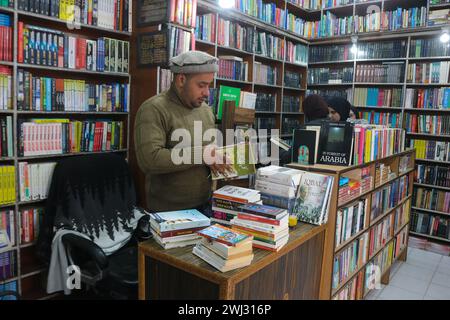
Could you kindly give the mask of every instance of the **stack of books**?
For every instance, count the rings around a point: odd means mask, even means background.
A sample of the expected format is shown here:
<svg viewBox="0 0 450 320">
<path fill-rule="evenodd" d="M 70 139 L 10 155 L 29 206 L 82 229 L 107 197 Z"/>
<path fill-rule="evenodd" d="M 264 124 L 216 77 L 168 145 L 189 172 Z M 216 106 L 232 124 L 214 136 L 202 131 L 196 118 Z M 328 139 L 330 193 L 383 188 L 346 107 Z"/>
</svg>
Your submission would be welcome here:
<svg viewBox="0 0 450 320">
<path fill-rule="evenodd" d="M 295 203 L 295 199 L 302 172 L 303 171 L 271 165 L 266 167 L 258 168 L 256 176 L 255 189 L 261 191 L 261 198 L 264 204 L 286 209 L 290 214 L 292 211 Z"/>
<path fill-rule="evenodd" d="M 240 207 L 241 212 L 231 221 L 232 229 L 249 235 L 253 237 L 253 246 L 262 249 L 273 251 L 278 251 L 288 242 L 289 236 L 288 214 L 287 210 L 275 207 L 265 205 L 253 204 L 248 204 Z"/>
<path fill-rule="evenodd" d="M 252 237 L 250 236 L 222 226 L 218 224 L 215 224 L 198 232 L 202 239 L 193 249 L 193 254 L 197 256 L 206 262 L 222 272 L 225 272 L 247 266 L 252 262 L 254 255 L 252 249 Z"/>
<path fill-rule="evenodd" d="M 196 232 L 210 225 L 210 220 L 197 210 L 192 209 L 190 210 L 186 210 L 152 213 L 150 214 L 151 232 L 156 242 L 166 249 L 181 247 L 195 244 L 200 240 L 200 236 Z"/>
<path fill-rule="evenodd" d="M 259 192 L 252 189 L 243 188 L 234 186 L 225 186 L 217 190 L 213 193 L 212 200 L 212 214 L 211 221 L 226 225 L 231 225 L 230 221 L 236 216 L 237 216 L 240 211 L 239 207 L 244 204 L 251 203 L 261 203 L 261 196 Z"/>
</svg>

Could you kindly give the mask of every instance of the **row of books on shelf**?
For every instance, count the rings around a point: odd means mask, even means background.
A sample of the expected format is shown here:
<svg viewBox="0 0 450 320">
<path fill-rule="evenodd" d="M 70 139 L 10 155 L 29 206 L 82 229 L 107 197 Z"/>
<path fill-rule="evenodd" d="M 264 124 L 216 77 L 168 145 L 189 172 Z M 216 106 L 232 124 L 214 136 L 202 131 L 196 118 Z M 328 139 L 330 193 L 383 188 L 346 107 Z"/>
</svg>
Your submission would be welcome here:
<svg viewBox="0 0 450 320">
<path fill-rule="evenodd" d="M 355 81 L 358 82 L 387 83 L 400 83 L 403 81 L 404 69 L 404 64 L 395 62 L 384 62 L 381 64 L 361 65 L 357 65 L 356 72 Z"/>
<path fill-rule="evenodd" d="M 409 175 L 405 175 L 403 176 L 373 193 L 372 192 L 371 212 L 370 217 L 371 221 L 373 221 L 387 212 L 393 208 L 399 203 L 405 199 L 408 195 L 409 179 Z"/>
<path fill-rule="evenodd" d="M 330 97 L 341 97 L 348 100 L 348 101 L 352 101 L 353 99 L 353 92 L 352 88 L 348 88 L 346 89 L 307 89 L 306 94 L 307 96 L 311 94 L 316 94 L 321 96 Z"/>
<path fill-rule="evenodd" d="M 301 88 L 302 86 L 303 74 L 298 72 L 288 71 L 290 70 L 285 70 L 284 73 L 284 85 L 285 87 L 294 88 Z"/>
<path fill-rule="evenodd" d="M 253 78 L 255 83 L 262 84 L 277 85 L 279 77 L 279 72 L 278 68 L 269 65 L 265 65 L 259 62 L 255 61 L 253 65 Z"/>
<path fill-rule="evenodd" d="M 282 111 L 285 112 L 301 112 L 301 102 L 300 97 L 290 96 L 283 96 Z"/>
<path fill-rule="evenodd" d="M 14 155 L 13 135 L 13 131 L 12 116 L 3 116 L 5 117 L 0 117 L 0 155 L 3 157 L 13 157 Z"/>
<path fill-rule="evenodd" d="M 413 206 L 419 208 L 437 211 L 445 213 L 450 213 L 450 192 L 443 191 L 436 189 L 431 189 L 419 187 L 415 187 L 413 195 Z"/>
<path fill-rule="evenodd" d="M 433 84 L 447 84 L 449 81 L 450 61 L 439 61 L 441 62 L 423 63 L 412 63 L 407 66 L 407 79 L 406 79 L 408 83 Z"/>
<path fill-rule="evenodd" d="M 394 88 L 387 89 L 379 88 L 355 88 L 353 93 L 354 101 L 355 106 L 381 107 L 389 107 L 400 108 L 402 105 L 402 89 Z"/>
<path fill-rule="evenodd" d="M 216 14 L 210 13 L 209 14 L 199 15 L 196 16 L 196 20 L 195 37 L 196 39 L 212 43 L 215 43 L 216 37 Z M 224 32 L 224 26 L 220 27 L 219 23 L 219 27 Z M 222 21 L 226 21 L 223 18 Z M 235 33 L 230 33 L 233 35 Z"/>
<path fill-rule="evenodd" d="M 369 257 L 373 256 L 378 250 L 386 245 L 393 235 L 393 220 L 394 216 L 391 214 L 386 217 L 369 229 L 369 249 L 368 251 Z"/>
<path fill-rule="evenodd" d="M 112 0 L 76 0 L 36 0 L 32 1 L 26 0 L 18 0 L 18 9 L 30 12 L 60 19 L 69 22 L 81 23 L 113 30 L 124 31 L 131 31 L 132 23 L 132 10 L 133 1 L 129 0 L 116 1 Z"/>
<path fill-rule="evenodd" d="M 19 292 L 18 291 L 18 281 L 16 280 L 12 281 L 11 281 L 0 284 L 0 293 L 7 291 Z M 0 301 L 12 300 L 16 300 L 18 299 L 14 296 L 9 296 L 7 295 L 0 298 Z"/>
<path fill-rule="evenodd" d="M 410 139 L 410 148 L 416 148 L 416 158 L 419 159 L 433 160 L 437 161 L 450 162 L 450 143 L 443 141 L 424 140 L 414 139 Z"/>
<path fill-rule="evenodd" d="M 105 72 L 115 72 L 128 73 L 129 69 L 129 42 L 105 37 L 94 40 L 87 39 L 77 36 L 67 34 L 60 31 L 26 24 L 19 22 L 18 29 L 18 62 L 22 63 L 63 68 L 82 70 Z"/>
<path fill-rule="evenodd" d="M 264 32 L 258 32 L 256 38 L 256 44 L 255 53 L 261 55 L 275 59 L 280 60 L 284 60 L 285 48 L 285 43 L 284 39 L 280 38 Z"/>
<path fill-rule="evenodd" d="M 13 83 L 12 74 L 12 68 L 3 66 L 0 65 L 0 110 L 11 110 L 13 109 L 12 90 Z"/>
<path fill-rule="evenodd" d="M 0 61 L 13 61 L 13 45 L 12 47 L 13 39 L 13 30 L 11 18 L 9 15 L 0 13 Z"/>
<path fill-rule="evenodd" d="M 362 235 L 353 241 L 343 249 L 334 256 L 333 263 L 332 286 L 333 290 L 337 288 L 342 284 L 359 268 L 364 265 L 367 261 L 367 255 L 369 244 L 369 237 L 367 232 Z"/>
<path fill-rule="evenodd" d="M 239 57 L 233 56 L 219 56 L 219 70 L 217 76 L 221 78 L 242 81 L 248 81 L 248 62 Z"/>
<path fill-rule="evenodd" d="M 366 111 L 364 112 L 360 112 L 359 115 L 360 119 L 365 119 L 369 124 L 382 125 L 390 127 L 397 128 L 400 126 L 401 113 L 387 113 L 372 111 Z"/>
<path fill-rule="evenodd" d="M 17 276 L 17 266 L 18 262 L 17 257 L 17 251 L 13 250 L 12 251 L 0 252 L 0 281 L 1 281 L 13 278 Z"/>
<path fill-rule="evenodd" d="M 14 6 L 14 0 L 0 0 L 0 7 L 6 7 L 13 8 Z"/>
<path fill-rule="evenodd" d="M 450 109 L 450 88 L 446 87 L 447 88 L 419 89 L 407 88 L 406 95 L 405 108 L 430 109 Z"/>
<path fill-rule="evenodd" d="M 430 57 L 444 57 L 450 55 L 450 48 L 445 44 L 440 41 L 439 38 L 426 38 L 424 39 L 411 39 L 410 46 L 410 51 L 409 55 L 411 58 Z"/>
<path fill-rule="evenodd" d="M 217 42 L 219 46 L 229 47 L 245 51 L 252 53 L 254 52 L 254 42 L 256 37 L 254 28 L 249 26 L 242 26 L 235 22 L 223 19 L 224 18 L 219 17 L 218 24 Z M 214 27 L 213 25 L 209 32 L 208 39 L 210 39 L 214 42 L 214 36 L 215 34 Z"/>
<path fill-rule="evenodd" d="M 276 108 L 277 94 L 263 93 L 257 93 L 256 102 L 256 111 L 260 111 L 275 112 Z"/>
<path fill-rule="evenodd" d="M 450 187 L 450 167 L 441 166 L 437 165 L 430 165 L 418 164 L 416 171 L 416 182 L 422 184 L 426 184 L 444 187 Z"/>
<path fill-rule="evenodd" d="M 373 178 L 370 173 L 370 166 L 366 166 L 368 167 L 364 167 L 351 178 L 347 177 L 341 176 L 339 181 L 338 198 L 338 206 L 340 206 L 347 202 L 354 200 L 362 194 L 368 192 L 372 188 L 373 184 Z"/>
<path fill-rule="evenodd" d="M 312 68 L 308 69 L 308 85 L 321 84 L 330 84 L 353 83 L 353 67 L 349 68 Z"/>
<path fill-rule="evenodd" d="M 353 54 L 351 50 L 351 46 L 337 44 L 332 46 L 309 46 L 309 63 L 321 62 L 340 61 L 353 60 Z"/>
<path fill-rule="evenodd" d="M 169 28 L 170 36 L 169 34 L 170 43 L 168 51 L 169 51 L 169 58 L 173 57 L 190 50 L 192 42 L 192 33 L 179 28 L 173 27 Z"/>
<path fill-rule="evenodd" d="M 33 163 L 23 162 L 19 162 L 19 191 L 20 201 L 27 201 L 42 200 L 47 198 L 51 181 L 52 175 L 57 162 Z"/>
<path fill-rule="evenodd" d="M 417 233 L 431 236 L 438 237 L 443 239 L 450 240 L 450 219 L 447 217 L 438 216 L 425 213 L 421 213 L 413 211 L 411 214 L 411 223 L 410 230 Z"/>
<path fill-rule="evenodd" d="M 433 10 L 432 9 L 434 8 L 430 8 L 428 16 L 428 25 L 431 26 L 444 25 L 449 23 L 450 21 L 450 9 L 448 8 Z"/>
<path fill-rule="evenodd" d="M 33 76 L 33 74 L 19 68 L 18 73 L 17 89 L 18 93 L 17 98 L 17 110 L 24 110 L 47 111 L 71 111 L 92 112 L 96 111 L 105 112 L 128 112 L 129 84 L 107 83 L 101 84 L 89 83 L 84 80 L 61 79 L 46 77 Z"/>
<path fill-rule="evenodd" d="M 15 238 L 16 240 L 15 231 L 15 225 L 14 210 L 2 210 L 0 213 L 0 250 L 9 247 L 14 247 L 16 243 Z"/>
<path fill-rule="evenodd" d="M 15 189 L 16 183 L 15 171 L 15 166 L 4 165 L 6 166 L 0 166 L 0 182 L 1 186 L 0 191 L 0 205 L 15 203 L 16 199 Z"/>
<path fill-rule="evenodd" d="M 37 240 L 39 235 L 40 226 L 42 225 L 43 217 L 43 208 L 34 208 L 22 210 L 20 215 L 21 219 L 20 228 L 20 236 L 21 244 L 31 243 Z"/>
<path fill-rule="evenodd" d="M 418 133 L 438 135 L 450 135 L 450 116 L 421 115 L 413 114 L 406 114 L 406 122 L 405 127 L 408 132 L 413 133 Z"/>
<path fill-rule="evenodd" d="M 297 128 L 301 126 L 302 124 L 298 118 L 299 117 L 295 117 L 289 118 L 290 117 L 286 117 L 284 118 L 283 118 L 281 134 L 292 135 L 293 131 Z"/>
<path fill-rule="evenodd" d="M 390 242 L 388 246 L 385 248 L 367 264 L 365 268 L 363 269 L 342 287 L 342 289 L 331 298 L 334 300 L 361 300 L 370 290 L 375 289 L 381 274 L 378 273 L 379 270 L 382 274 L 390 267 L 394 260 L 405 248 L 407 244 L 408 234 L 408 229 L 405 228 L 395 236 L 395 240 Z"/>
<path fill-rule="evenodd" d="M 335 240 L 335 248 L 339 247 L 343 243 L 366 228 L 367 214 L 368 209 L 369 211 L 368 202 L 368 197 L 343 208 L 337 210 L 337 214 Z"/>
<path fill-rule="evenodd" d="M 123 139 L 124 121 L 98 120 L 77 121 L 66 119 L 33 119 L 22 121 L 19 126 L 19 154 L 22 156 L 31 156 L 85 152 L 111 151 L 123 149 L 124 144 Z"/>
</svg>

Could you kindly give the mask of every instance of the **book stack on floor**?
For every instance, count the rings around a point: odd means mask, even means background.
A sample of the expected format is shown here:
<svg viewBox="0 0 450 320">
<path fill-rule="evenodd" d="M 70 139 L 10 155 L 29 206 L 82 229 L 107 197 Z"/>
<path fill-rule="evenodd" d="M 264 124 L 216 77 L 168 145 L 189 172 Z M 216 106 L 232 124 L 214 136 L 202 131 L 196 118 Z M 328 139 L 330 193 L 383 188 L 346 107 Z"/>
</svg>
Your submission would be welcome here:
<svg viewBox="0 0 450 320">
<path fill-rule="evenodd" d="M 224 227 L 218 224 L 216 224 L 197 232 L 202 238 L 193 249 L 193 254 L 197 256 L 206 262 L 222 272 L 225 272 L 247 266 L 252 262 L 254 256 L 252 248 L 252 236 Z"/>
<path fill-rule="evenodd" d="M 261 191 L 261 198 L 264 204 L 281 208 L 287 209 L 288 213 L 291 213 L 294 207 L 297 190 L 299 184 L 302 171 L 272 165 L 262 168 L 258 168 L 256 176 L 255 189 Z"/>
<path fill-rule="evenodd" d="M 212 200 L 212 212 L 211 221 L 226 225 L 231 225 L 230 221 L 236 216 L 240 213 L 239 207 L 245 204 L 250 203 L 261 203 L 261 197 L 259 192 L 252 189 L 243 188 L 235 186 L 231 186 L 227 185 L 217 190 L 213 193 Z"/>
<path fill-rule="evenodd" d="M 247 204 L 238 208 L 242 211 L 231 221 L 232 229 L 253 236 L 253 247 L 273 251 L 279 251 L 289 240 L 288 210 L 270 206 L 257 204 Z"/>
<path fill-rule="evenodd" d="M 196 232 L 210 225 L 210 220 L 197 210 L 193 209 L 189 210 L 185 210 L 165 212 L 153 213 L 150 214 L 151 231 L 154 239 L 159 244 L 165 249 L 181 247 L 197 244 L 201 237 Z"/>
</svg>

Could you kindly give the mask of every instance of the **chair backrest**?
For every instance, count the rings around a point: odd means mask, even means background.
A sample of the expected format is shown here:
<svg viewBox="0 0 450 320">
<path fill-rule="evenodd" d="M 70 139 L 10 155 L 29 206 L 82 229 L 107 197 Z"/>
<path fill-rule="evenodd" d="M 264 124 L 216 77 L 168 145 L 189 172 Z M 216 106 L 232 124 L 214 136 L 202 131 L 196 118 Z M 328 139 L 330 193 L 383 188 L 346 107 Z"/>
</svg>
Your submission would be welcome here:
<svg viewBox="0 0 450 320">
<path fill-rule="evenodd" d="M 134 232 L 130 228 L 130 220 L 135 220 L 134 211 L 137 202 L 135 189 L 131 173 L 128 164 L 122 156 L 110 153 L 102 153 L 83 156 L 66 158 L 59 161 L 54 170 L 47 199 L 43 221 L 40 227 L 37 248 L 39 257 L 48 263 L 51 251 L 51 243 L 54 233 L 57 229 L 62 228 L 78 231 L 87 235 L 95 242 L 101 242 L 105 247 L 114 246 L 115 242 L 123 240 L 125 234 Z"/>
</svg>

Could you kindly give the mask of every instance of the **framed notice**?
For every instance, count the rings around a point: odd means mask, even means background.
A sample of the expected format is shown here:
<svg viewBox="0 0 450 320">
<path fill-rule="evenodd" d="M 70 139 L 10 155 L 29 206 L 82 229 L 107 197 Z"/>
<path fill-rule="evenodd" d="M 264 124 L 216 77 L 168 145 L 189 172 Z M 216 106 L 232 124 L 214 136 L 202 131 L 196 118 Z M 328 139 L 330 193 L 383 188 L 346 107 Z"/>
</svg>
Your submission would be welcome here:
<svg viewBox="0 0 450 320">
<path fill-rule="evenodd" d="M 168 45 L 169 43 L 167 30 L 163 30 L 161 31 L 151 32 L 138 35 L 137 47 L 138 67 L 149 67 L 157 65 L 162 66 L 167 66 L 169 61 L 169 54 Z"/>
<path fill-rule="evenodd" d="M 137 13 L 137 26 L 140 27 L 151 26 L 155 25 L 169 21 L 171 4 L 174 0 L 137 0 L 138 4 Z"/>
</svg>

